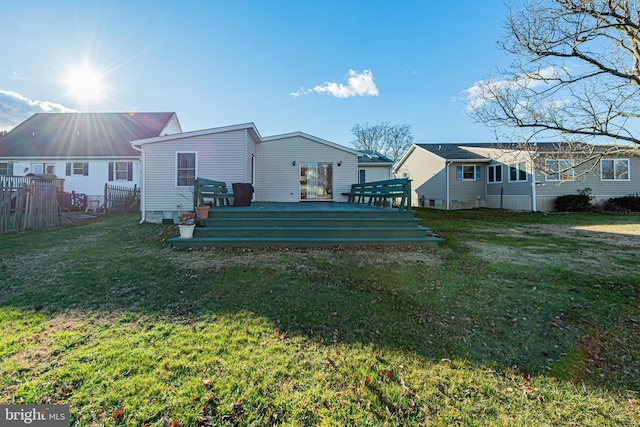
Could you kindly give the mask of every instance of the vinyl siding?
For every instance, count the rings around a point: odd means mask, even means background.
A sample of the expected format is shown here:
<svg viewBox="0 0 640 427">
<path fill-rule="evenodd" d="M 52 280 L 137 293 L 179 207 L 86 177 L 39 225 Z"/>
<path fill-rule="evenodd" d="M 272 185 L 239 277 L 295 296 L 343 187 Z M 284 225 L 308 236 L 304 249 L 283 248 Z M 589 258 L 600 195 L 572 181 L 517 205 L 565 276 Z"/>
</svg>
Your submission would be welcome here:
<svg viewBox="0 0 640 427">
<path fill-rule="evenodd" d="M 545 181 L 545 176 L 538 170 L 536 174 L 536 181 L 545 184 L 537 186 L 537 194 L 540 196 L 557 196 L 571 194 L 576 194 L 580 191 L 590 187 L 591 193 L 594 197 L 603 197 L 607 198 L 630 195 L 640 192 L 640 158 L 636 157 L 624 157 L 629 159 L 629 172 L 630 180 L 626 181 L 604 181 L 600 179 L 600 169 L 599 165 L 592 171 L 578 177 L 576 181 Z M 587 166 L 576 167 L 576 174 L 580 176 L 580 170 L 584 171 Z"/>
<path fill-rule="evenodd" d="M 300 200 L 300 189 L 299 176 L 301 163 L 333 163 L 333 201 L 346 201 L 346 197 L 340 193 L 350 191 L 350 185 L 357 182 L 357 155 L 300 136 L 296 136 L 260 142 L 257 147 L 256 182 L 256 200 L 267 202 L 296 202 Z M 336 165 L 341 161 L 341 166 Z M 291 164 L 295 161 L 296 165 Z"/>
<path fill-rule="evenodd" d="M 391 171 L 389 167 L 375 166 L 364 166 L 362 165 L 358 167 L 358 170 L 365 170 L 365 180 L 368 182 L 380 181 L 387 180 L 391 179 Z"/>
<path fill-rule="evenodd" d="M 498 195 L 492 195 L 486 197 L 486 207 L 491 208 L 502 208 L 507 210 L 522 211 L 532 211 L 531 196 L 505 195 L 502 198 Z"/>
<path fill-rule="evenodd" d="M 196 176 L 226 182 L 229 187 L 235 182 L 246 182 L 248 176 L 246 158 L 246 152 L 247 146 L 256 146 L 245 130 L 227 132 L 193 137 L 143 145 L 143 149 L 145 153 L 145 190 L 144 194 L 146 211 L 169 211 L 176 210 L 179 204 L 184 209 L 192 209 L 192 196 L 189 187 L 176 187 L 176 153 L 183 152 L 196 152 Z"/>
<path fill-rule="evenodd" d="M 451 202 L 474 202 L 485 199 L 486 169 L 483 164 L 479 164 L 471 162 L 457 162 L 449 165 L 449 173 L 450 191 L 449 195 Z M 481 179 L 465 181 L 457 179 L 457 166 L 464 166 L 469 165 L 479 167 L 481 171 Z"/>
<path fill-rule="evenodd" d="M 435 200 L 446 200 L 446 186 L 445 163 L 444 159 L 434 155 L 419 147 L 415 147 L 415 149 L 408 155 L 395 173 L 395 177 L 402 177 L 406 172 L 412 182 L 412 206 L 418 206 L 420 196 L 424 196 L 425 200 Z"/>
</svg>

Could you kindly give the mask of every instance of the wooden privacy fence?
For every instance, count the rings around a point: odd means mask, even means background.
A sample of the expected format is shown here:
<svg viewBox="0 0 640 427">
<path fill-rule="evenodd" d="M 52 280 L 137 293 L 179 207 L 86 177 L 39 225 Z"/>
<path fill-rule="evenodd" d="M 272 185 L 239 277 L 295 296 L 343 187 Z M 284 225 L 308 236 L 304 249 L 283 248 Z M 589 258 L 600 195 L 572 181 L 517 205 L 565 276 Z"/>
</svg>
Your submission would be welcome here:
<svg viewBox="0 0 640 427">
<path fill-rule="evenodd" d="M 57 186 L 55 182 L 45 182 L 33 180 L 16 183 L 9 180 L 0 180 L 0 234 L 4 234 L 10 231 L 21 231 L 27 229 L 40 229 L 60 226 L 61 218 L 57 198 Z M 11 212 L 15 213 L 12 218 Z"/>
<path fill-rule="evenodd" d="M 136 184 L 133 188 L 119 187 L 105 184 L 104 195 L 105 204 L 104 205 L 106 213 L 131 213 L 140 212 L 140 190 Z"/>
</svg>

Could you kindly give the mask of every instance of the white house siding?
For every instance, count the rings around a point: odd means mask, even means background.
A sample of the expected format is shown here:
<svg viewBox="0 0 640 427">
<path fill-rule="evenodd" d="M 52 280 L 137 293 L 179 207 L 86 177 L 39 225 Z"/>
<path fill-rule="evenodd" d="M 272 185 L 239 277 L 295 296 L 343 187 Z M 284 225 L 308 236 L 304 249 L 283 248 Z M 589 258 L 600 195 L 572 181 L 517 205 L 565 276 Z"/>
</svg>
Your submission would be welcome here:
<svg viewBox="0 0 640 427">
<path fill-rule="evenodd" d="M 191 210 L 193 197 L 189 187 L 176 187 L 176 163 L 177 153 L 196 152 L 196 176 L 204 178 L 226 182 L 229 187 L 235 182 L 247 182 L 249 175 L 246 159 L 246 154 L 247 147 L 255 147 L 255 142 L 249 136 L 245 129 L 232 131 L 182 138 L 147 144 L 143 144 L 145 167 L 145 185 L 144 194 L 145 218 L 150 222 L 160 222 L 163 217 L 176 219 L 179 210 Z"/>
<path fill-rule="evenodd" d="M 29 173 L 33 173 L 33 164 L 55 165 L 53 172 L 58 179 L 64 179 L 64 192 L 70 192 L 83 193 L 87 195 L 88 200 L 98 200 L 103 203 L 104 187 L 105 183 L 122 187 L 133 188 L 134 185 L 140 185 L 141 167 L 140 159 L 136 157 L 123 157 L 106 159 L 84 158 L 57 159 L 45 158 L 13 161 L 13 172 L 15 176 L 24 176 Z M 133 162 L 133 171 L 132 181 L 121 180 L 115 181 L 108 181 L 109 175 L 109 162 L 114 162 L 121 161 Z M 66 176 L 66 162 L 77 163 L 88 163 L 88 175 L 74 175 Z"/>
<path fill-rule="evenodd" d="M 390 166 L 387 165 L 381 166 L 365 165 L 361 165 L 358 167 L 358 171 L 363 170 L 365 171 L 365 181 L 368 182 L 380 181 L 387 180 L 391 179 L 391 171 Z"/>
<path fill-rule="evenodd" d="M 175 134 L 182 133 L 182 130 L 177 118 L 178 117 L 174 114 L 165 127 L 162 131 L 160 136 L 165 135 L 170 135 Z"/>
<path fill-rule="evenodd" d="M 267 202 L 296 202 L 300 200 L 300 163 L 333 163 L 333 201 L 346 201 L 346 197 L 342 196 L 342 192 L 348 192 L 352 184 L 357 182 L 357 155 L 352 153 L 299 136 L 283 137 L 283 138 L 264 141 L 258 144 L 257 149 L 256 178 L 256 200 Z M 342 162 L 341 166 L 337 165 Z"/>
<path fill-rule="evenodd" d="M 249 132 L 245 132 L 245 150 L 246 154 L 245 163 L 244 178 L 241 182 L 247 183 L 251 183 L 255 188 L 256 184 L 255 175 L 255 170 L 257 158 L 257 141 L 254 140 Z"/>
<path fill-rule="evenodd" d="M 396 178 L 407 176 L 411 179 L 412 191 L 412 198 L 411 202 L 412 206 L 419 206 L 421 196 L 423 196 L 425 201 L 425 206 L 440 207 L 446 208 L 446 203 L 442 204 L 446 199 L 446 185 L 445 164 L 444 159 L 434 155 L 419 147 L 415 147 L 412 152 L 407 155 L 402 163 L 395 173 Z"/>
</svg>

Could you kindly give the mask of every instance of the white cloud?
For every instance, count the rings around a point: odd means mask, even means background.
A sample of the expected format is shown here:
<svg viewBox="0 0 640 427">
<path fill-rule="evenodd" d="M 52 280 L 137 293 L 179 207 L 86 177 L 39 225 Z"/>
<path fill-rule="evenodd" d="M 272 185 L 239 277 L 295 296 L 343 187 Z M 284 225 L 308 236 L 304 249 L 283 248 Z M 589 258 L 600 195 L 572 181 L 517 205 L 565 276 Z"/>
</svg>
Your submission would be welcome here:
<svg viewBox="0 0 640 427">
<path fill-rule="evenodd" d="M 9 78 L 15 80 L 24 80 L 25 78 L 25 76 L 23 72 L 13 71 L 13 72 L 9 74 Z"/>
<path fill-rule="evenodd" d="M 296 97 L 313 93 L 326 94 L 339 98 L 346 98 L 358 96 L 378 96 L 379 92 L 374 80 L 371 70 L 364 70 L 360 73 L 350 69 L 348 75 L 347 84 L 332 82 L 326 82 L 321 85 L 314 86 L 313 89 L 305 89 L 302 87 L 297 91 L 291 93 L 291 96 Z"/>
<path fill-rule="evenodd" d="M 511 80 L 484 80 L 477 82 L 471 87 L 463 91 L 467 96 L 467 111 L 473 111 L 481 107 L 488 102 L 497 99 L 495 95 L 519 89 L 531 89 L 548 84 L 548 80 L 556 80 L 560 78 L 560 74 L 569 70 L 561 69 L 554 67 L 548 67 L 531 74 L 519 76 Z"/>
<path fill-rule="evenodd" d="M 68 108 L 60 104 L 47 101 L 32 100 L 15 92 L 11 91 L 0 90 L 0 130 L 9 130 L 16 126 L 34 114 L 44 112 L 80 112 L 77 110 Z"/>
</svg>

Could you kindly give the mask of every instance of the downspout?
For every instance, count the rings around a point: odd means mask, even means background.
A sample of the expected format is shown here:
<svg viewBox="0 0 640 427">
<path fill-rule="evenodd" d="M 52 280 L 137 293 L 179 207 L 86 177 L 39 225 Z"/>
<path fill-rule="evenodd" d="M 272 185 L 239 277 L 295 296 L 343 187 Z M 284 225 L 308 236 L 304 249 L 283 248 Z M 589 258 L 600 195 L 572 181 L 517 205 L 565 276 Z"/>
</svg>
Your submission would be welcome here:
<svg viewBox="0 0 640 427">
<path fill-rule="evenodd" d="M 145 188 L 144 184 L 145 166 L 145 155 L 144 151 L 140 148 L 135 147 L 132 143 L 134 141 L 130 141 L 131 147 L 137 151 L 141 152 L 141 162 L 140 191 L 140 195 L 141 219 L 139 223 L 142 224 L 146 221 L 145 213 L 146 211 L 145 207 Z"/>
<path fill-rule="evenodd" d="M 532 208 L 532 212 L 536 212 L 537 210 L 537 204 L 536 183 L 536 174 L 535 161 L 536 160 L 532 159 L 531 164 L 532 164 L 531 169 L 531 186 Z"/>
<path fill-rule="evenodd" d="M 450 173 L 449 167 L 452 163 L 453 162 L 450 162 L 446 163 L 446 211 L 450 210 L 450 180 L 449 171 Z"/>
</svg>

